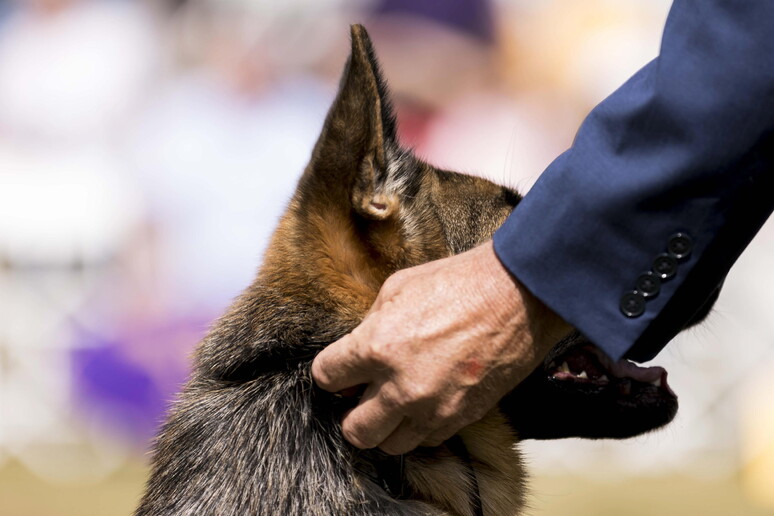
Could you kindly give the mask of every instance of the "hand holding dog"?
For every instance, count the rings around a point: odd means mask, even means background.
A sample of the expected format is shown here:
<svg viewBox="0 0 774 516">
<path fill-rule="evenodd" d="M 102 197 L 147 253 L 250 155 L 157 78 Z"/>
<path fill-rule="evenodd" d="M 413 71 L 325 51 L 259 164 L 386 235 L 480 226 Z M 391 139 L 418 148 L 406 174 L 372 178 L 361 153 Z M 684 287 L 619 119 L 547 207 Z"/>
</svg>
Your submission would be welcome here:
<svg viewBox="0 0 774 516">
<path fill-rule="evenodd" d="M 519 284 L 500 263 L 490 242 L 465 253 L 400 271 L 386 281 L 366 318 L 352 333 L 331 344 L 318 355 L 312 366 L 312 375 L 321 388 L 335 393 L 362 384 L 367 385 L 359 404 L 344 417 L 341 427 L 345 438 L 359 448 L 379 447 L 389 454 L 404 454 L 419 445 L 438 445 L 453 435 L 461 428 L 481 418 L 508 392 L 530 373 L 557 340 L 569 331 L 570 327 Z"/>
</svg>

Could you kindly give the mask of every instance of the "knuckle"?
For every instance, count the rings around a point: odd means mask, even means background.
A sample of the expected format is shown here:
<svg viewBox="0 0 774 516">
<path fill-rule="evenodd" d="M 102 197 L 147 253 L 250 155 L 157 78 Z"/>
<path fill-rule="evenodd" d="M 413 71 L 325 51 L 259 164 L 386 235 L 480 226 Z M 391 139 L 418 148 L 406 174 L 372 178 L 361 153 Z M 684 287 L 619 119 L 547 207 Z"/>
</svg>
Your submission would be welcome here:
<svg viewBox="0 0 774 516">
<path fill-rule="evenodd" d="M 484 418 L 488 414 L 490 409 L 487 405 L 482 403 L 474 404 L 472 406 L 467 408 L 467 410 L 460 410 L 459 413 L 464 416 L 466 423 L 471 423 L 476 422 Z"/>
<path fill-rule="evenodd" d="M 342 433 L 348 442 L 361 449 L 366 449 L 373 448 L 376 443 L 371 443 L 367 438 L 368 432 L 363 429 L 358 427 L 357 425 L 344 423 L 342 426 Z"/>
<path fill-rule="evenodd" d="M 405 270 L 398 270 L 387 278 L 384 283 L 381 289 L 385 294 L 393 293 L 397 290 L 399 285 L 403 282 L 406 274 Z"/>
<path fill-rule="evenodd" d="M 449 424 L 452 420 L 453 421 L 459 417 L 458 411 L 454 408 L 446 406 L 442 406 L 437 409 L 435 415 L 434 419 L 441 425 Z"/>
<path fill-rule="evenodd" d="M 405 398 L 412 403 L 425 402 L 434 400 L 439 394 L 437 389 L 433 384 L 422 381 L 414 381 L 406 384 L 403 388 Z"/>
<path fill-rule="evenodd" d="M 429 435 L 433 433 L 437 426 L 437 420 L 433 418 L 424 418 L 421 420 L 414 419 L 409 422 L 409 426 L 411 433 L 419 438 L 419 440 L 424 440 Z"/>
<path fill-rule="evenodd" d="M 386 350 L 389 346 L 389 344 L 380 332 L 376 331 L 379 326 L 379 321 L 373 316 L 368 316 L 349 336 L 356 341 L 356 345 L 352 347 L 352 351 L 356 354 L 359 360 L 365 362 L 378 362 L 389 355 Z"/>
<path fill-rule="evenodd" d="M 459 402 L 453 401 L 447 401 L 439 406 L 436 412 L 438 418 L 442 420 L 449 420 L 454 419 L 460 416 L 464 412 L 463 408 Z"/>
<path fill-rule="evenodd" d="M 400 293 L 403 288 L 403 285 L 407 283 L 410 279 L 411 273 L 409 269 L 400 269 L 392 274 L 385 280 L 380 289 L 380 295 L 385 301 L 393 298 Z"/>
<path fill-rule="evenodd" d="M 367 358 L 381 365 L 385 365 L 389 363 L 393 355 L 389 341 L 375 338 L 370 340 L 364 348 Z"/>
<path fill-rule="evenodd" d="M 399 411 L 403 411 L 403 410 L 407 404 L 407 399 L 389 384 L 384 384 L 380 390 L 379 394 L 381 403 L 386 410 L 392 412 Z"/>
</svg>

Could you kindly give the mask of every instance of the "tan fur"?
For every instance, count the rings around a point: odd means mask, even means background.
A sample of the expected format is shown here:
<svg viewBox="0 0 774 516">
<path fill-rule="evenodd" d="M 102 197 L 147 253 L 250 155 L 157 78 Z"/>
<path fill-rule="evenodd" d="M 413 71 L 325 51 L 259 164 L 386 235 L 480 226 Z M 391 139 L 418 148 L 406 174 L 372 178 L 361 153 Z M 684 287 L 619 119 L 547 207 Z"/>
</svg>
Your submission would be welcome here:
<svg viewBox="0 0 774 516">
<path fill-rule="evenodd" d="M 368 254 L 362 243 L 358 241 L 350 220 L 337 216 L 331 212 L 320 214 L 311 214 L 310 222 L 316 234 L 312 257 L 309 261 L 315 268 L 311 272 L 318 280 L 325 283 L 325 289 L 335 297 L 345 302 L 352 303 L 366 309 L 371 305 L 386 274 Z"/>
<path fill-rule="evenodd" d="M 517 437 L 500 412 L 496 408 L 481 420 L 461 430 L 460 434 L 473 461 L 473 465 L 477 476 L 484 513 L 494 515 L 515 515 L 520 513 L 525 502 L 526 486 L 526 473 L 523 467 L 520 455 L 516 447 Z"/>
<path fill-rule="evenodd" d="M 465 516 L 473 516 L 471 508 L 471 495 L 474 483 L 470 477 L 470 470 L 458 456 L 454 455 L 445 445 L 425 454 L 414 453 L 406 458 L 406 478 L 414 490 L 416 498 L 427 502 L 443 510 L 445 514 Z"/>
<path fill-rule="evenodd" d="M 471 499 L 473 485 L 478 485 L 484 515 L 512 516 L 520 514 L 525 500 L 525 474 L 520 455 L 515 446 L 517 439 L 501 414 L 495 408 L 481 420 L 461 430 L 460 434 L 467 449 L 471 461 L 470 466 L 454 454 L 444 445 L 434 450 L 423 450 L 418 454 L 408 456 L 406 460 L 406 474 L 409 482 L 415 490 L 417 497 L 439 506 L 451 514 L 463 516 L 472 516 Z M 475 484 L 470 478 L 471 468 L 476 477 Z"/>
</svg>

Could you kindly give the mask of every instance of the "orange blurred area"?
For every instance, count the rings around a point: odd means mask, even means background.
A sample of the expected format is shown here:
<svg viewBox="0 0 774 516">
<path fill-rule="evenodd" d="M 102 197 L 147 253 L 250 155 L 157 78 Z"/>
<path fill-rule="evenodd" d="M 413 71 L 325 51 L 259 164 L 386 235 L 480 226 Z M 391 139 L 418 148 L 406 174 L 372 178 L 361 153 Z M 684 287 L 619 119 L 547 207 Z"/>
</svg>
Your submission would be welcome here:
<svg viewBox="0 0 774 516">
<path fill-rule="evenodd" d="M 394 96 L 402 142 L 436 165 L 483 176 L 527 190 L 542 171 L 571 141 L 586 113 L 656 54 L 669 0 L 346 1 L 342 0 L 18 0 L 0 2 L 0 513 L 4 516 L 130 514 L 145 481 L 148 447 L 166 408 L 188 374 L 190 354 L 211 323 L 252 279 L 267 242 L 310 155 L 347 56 L 350 23 L 366 24 Z M 774 224 L 767 224 L 731 272 L 714 313 L 705 324 L 677 338 L 656 361 L 667 368 L 682 405 L 676 421 L 662 431 L 626 442 L 557 441 L 525 444 L 534 476 L 531 514 L 613 515 L 774 514 L 774 386 L 768 376 L 774 364 Z"/>
</svg>

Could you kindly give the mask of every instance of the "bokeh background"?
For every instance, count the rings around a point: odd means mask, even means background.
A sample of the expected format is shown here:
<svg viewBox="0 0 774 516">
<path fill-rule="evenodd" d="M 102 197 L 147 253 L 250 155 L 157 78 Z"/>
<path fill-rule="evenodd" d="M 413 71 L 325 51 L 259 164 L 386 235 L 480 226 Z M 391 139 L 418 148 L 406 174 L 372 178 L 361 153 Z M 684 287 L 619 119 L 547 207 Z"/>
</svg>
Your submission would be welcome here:
<svg viewBox="0 0 774 516">
<path fill-rule="evenodd" d="M 267 240 L 307 160 L 329 104 L 348 51 L 348 24 L 363 21 L 370 31 L 395 97 L 402 141 L 434 164 L 485 176 L 527 190 L 547 164 L 568 146 L 585 113 L 657 53 L 669 0 L 282 0 L 0 0 L 0 516 L 127 515 L 136 504 L 145 478 L 149 443 L 166 407 L 187 375 L 190 353 L 207 328 L 254 275 Z M 774 225 L 767 224 L 733 269 L 709 322 L 677 338 L 655 361 L 667 367 L 682 404 L 677 420 L 665 430 L 624 442 L 555 441 L 524 444 L 533 479 L 531 515 L 774 515 L 774 251 Z"/>
</svg>

